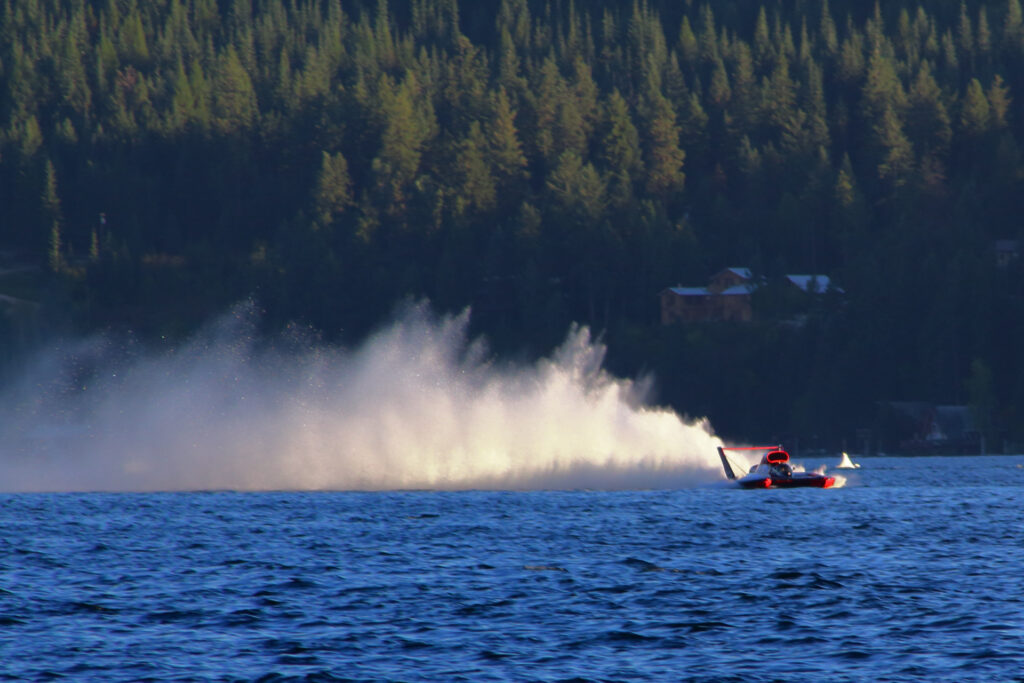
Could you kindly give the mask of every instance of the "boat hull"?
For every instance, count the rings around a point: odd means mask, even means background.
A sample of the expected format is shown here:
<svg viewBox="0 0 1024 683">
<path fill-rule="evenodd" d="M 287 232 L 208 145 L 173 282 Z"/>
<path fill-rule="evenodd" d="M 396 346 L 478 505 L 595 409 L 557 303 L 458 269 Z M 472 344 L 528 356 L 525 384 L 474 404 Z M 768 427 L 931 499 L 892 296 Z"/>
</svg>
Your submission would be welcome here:
<svg viewBox="0 0 1024 683">
<path fill-rule="evenodd" d="M 736 480 L 739 486 L 744 489 L 753 489 L 770 488 L 772 485 L 772 481 L 770 477 L 751 476 L 749 475 Z"/>
<path fill-rule="evenodd" d="M 807 474 L 797 473 L 790 477 L 765 476 L 756 474 L 750 474 L 738 479 L 737 484 L 744 489 L 785 488 L 829 488 L 835 485 L 835 477 L 812 473 Z"/>
<path fill-rule="evenodd" d="M 799 488 L 803 487 L 816 488 L 828 488 L 833 486 L 836 478 L 829 476 L 813 474 L 806 476 L 796 476 L 789 478 L 780 478 L 772 480 L 771 488 Z"/>
</svg>

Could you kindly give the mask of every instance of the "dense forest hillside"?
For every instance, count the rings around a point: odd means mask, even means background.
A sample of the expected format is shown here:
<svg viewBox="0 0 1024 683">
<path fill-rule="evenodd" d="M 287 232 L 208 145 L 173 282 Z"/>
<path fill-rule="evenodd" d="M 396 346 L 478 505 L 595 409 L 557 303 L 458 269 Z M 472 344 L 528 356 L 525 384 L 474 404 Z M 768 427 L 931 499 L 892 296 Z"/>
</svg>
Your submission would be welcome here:
<svg viewBox="0 0 1024 683">
<path fill-rule="evenodd" d="M 494 0 L 95 0 L 0 0 L 0 273 L 2 361 L 49 331 L 130 328 L 145 336 L 179 335 L 242 298 L 255 297 L 270 328 L 295 320 L 343 341 L 356 341 L 406 297 L 426 297 L 441 310 L 473 309 L 473 323 L 498 349 L 536 354 L 558 342 L 574 320 L 604 334 L 617 372 L 654 371 L 662 400 L 692 414 L 707 414 L 722 433 L 753 438 L 789 433 L 831 444 L 877 428 L 880 400 L 969 405 L 976 428 L 994 441 L 1024 438 L 1024 275 L 1015 251 L 1024 207 L 1024 20 L 1020 0 L 953 2 L 765 0 L 761 2 Z M 798 315 L 765 302 L 748 323 L 659 324 L 658 293 L 670 284 L 700 284 L 726 266 L 742 266 L 767 279 L 786 273 L 826 273 L 844 292 L 812 303 Z M 25 299 L 40 303 L 24 315 Z"/>
</svg>

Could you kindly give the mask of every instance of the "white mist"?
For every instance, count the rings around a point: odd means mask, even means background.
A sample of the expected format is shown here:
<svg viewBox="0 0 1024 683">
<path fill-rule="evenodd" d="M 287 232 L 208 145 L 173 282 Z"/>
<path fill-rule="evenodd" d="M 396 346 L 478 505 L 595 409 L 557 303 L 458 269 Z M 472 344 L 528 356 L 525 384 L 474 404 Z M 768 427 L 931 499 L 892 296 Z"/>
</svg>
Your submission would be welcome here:
<svg viewBox="0 0 1024 683">
<path fill-rule="evenodd" d="M 158 355 L 113 349 L 108 339 L 42 356 L 2 398 L 4 440 L 0 450 L 0 491 L 306 490 L 622 488 L 661 488 L 692 485 L 723 479 L 715 447 L 720 444 L 705 420 L 687 423 L 671 410 L 645 406 L 644 385 L 612 377 L 601 368 L 605 348 L 591 339 L 587 328 L 574 328 L 553 356 L 530 365 L 494 364 L 482 343 L 467 340 L 468 315 L 438 318 L 422 305 L 408 307 L 394 323 L 351 353 L 318 343 L 292 344 L 289 351 L 267 349 L 252 337 L 252 308 L 242 306 L 180 349 Z"/>
</svg>

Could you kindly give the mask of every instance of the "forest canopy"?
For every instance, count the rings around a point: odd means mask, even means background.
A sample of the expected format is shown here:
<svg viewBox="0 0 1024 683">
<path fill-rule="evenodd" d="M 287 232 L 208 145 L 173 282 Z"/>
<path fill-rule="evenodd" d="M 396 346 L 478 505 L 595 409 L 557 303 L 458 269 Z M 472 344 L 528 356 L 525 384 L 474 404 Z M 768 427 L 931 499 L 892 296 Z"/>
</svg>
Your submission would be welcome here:
<svg viewBox="0 0 1024 683">
<path fill-rule="evenodd" d="M 345 340 L 370 330 L 404 297 L 425 297 L 445 311 L 472 306 L 474 326 L 503 348 L 541 350 L 558 341 L 573 321 L 604 331 L 622 370 L 654 369 L 665 401 L 755 436 L 770 429 L 847 438 L 871 421 L 881 399 L 973 405 L 979 429 L 1024 438 L 1024 279 L 1016 259 L 997 263 L 994 246 L 1020 239 L 1024 168 L 1019 139 L 1024 113 L 1024 20 L 1020 0 L 943 2 L 766 0 L 762 2 L 491 0 L 94 0 L 0 0 L 0 248 L 40 267 L 48 300 L 80 330 L 126 326 L 147 334 L 182 333 L 241 297 L 256 297 L 271 324 L 298 321 Z M 793 272 L 826 274 L 844 287 L 844 300 L 815 306 L 798 324 L 764 314 L 748 325 L 659 326 L 657 292 L 676 283 L 699 284 L 727 265 L 748 267 L 765 278 Z M 0 324 L 0 339 L 15 343 L 10 321 Z M 766 408 L 758 397 L 771 392 L 780 403 Z"/>
</svg>

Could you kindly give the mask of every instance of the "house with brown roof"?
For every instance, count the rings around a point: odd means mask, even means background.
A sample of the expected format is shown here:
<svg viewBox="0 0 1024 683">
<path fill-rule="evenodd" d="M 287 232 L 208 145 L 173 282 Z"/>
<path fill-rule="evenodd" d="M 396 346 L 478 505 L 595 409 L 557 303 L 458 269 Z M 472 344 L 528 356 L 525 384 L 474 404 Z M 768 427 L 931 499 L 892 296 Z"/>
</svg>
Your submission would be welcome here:
<svg viewBox="0 0 1024 683">
<path fill-rule="evenodd" d="M 755 278 L 750 268 L 730 267 L 722 270 L 712 276 L 707 287 L 669 287 L 660 292 L 661 323 L 666 325 L 680 322 L 729 321 L 747 322 L 753 319 L 752 294 L 767 284 L 764 278 Z M 786 275 L 780 281 L 781 288 L 773 285 L 765 289 L 778 293 L 787 301 L 786 291 L 794 292 L 805 307 L 807 295 L 814 297 L 830 291 L 843 293 L 826 275 L 810 274 L 806 275 Z"/>
<path fill-rule="evenodd" d="M 685 287 L 679 286 L 667 288 L 660 293 L 661 317 L 662 324 L 670 324 L 678 322 L 725 321 L 750 321 L 752 317 L 751 295 L 756 287 L 756 283 L 750 270 L 746 268 L 726 268 L 712 276 L 707 287 Z"/>
</svg>

